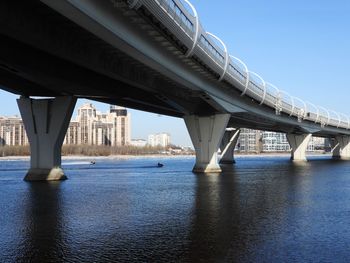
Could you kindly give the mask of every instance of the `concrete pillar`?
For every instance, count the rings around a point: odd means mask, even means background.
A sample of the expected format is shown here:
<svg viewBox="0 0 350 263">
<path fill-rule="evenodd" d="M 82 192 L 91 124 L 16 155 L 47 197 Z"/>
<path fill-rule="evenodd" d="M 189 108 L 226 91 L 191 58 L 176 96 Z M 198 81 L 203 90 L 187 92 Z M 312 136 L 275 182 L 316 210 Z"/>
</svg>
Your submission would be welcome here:
<svg viewBox="0 0 350 263">
<path fill-rule="evenodd" d="M 52 99 L 33 99 L 20 97 L 17 101 L 30 144 L 31 156 L 30 168 L 24 180 L 30 181 L 49 180 L 60 180 L 67 179 L 61 167 L 61 148 L 74 108 L 77 99 L 73 97 L 59 97 Z"/>
<path fill-rule="evenodd" d="M 230 117 L 230 114 L 216 114 L 211 116 L 203 117 L 193 115 L 189 115 L 184 118 L 186 125 L 196 152 L 196 163 L 193 169 L 194 172 L 201 172 L 205 173 L 214 172 L 221 172 L 221 169 L 218 163 L 217 157 L 217 153 Z"/>
<path fill-rule="evenodd" d="M 291 149 L 291 160 L 296 161 L 307 161 L 306 156 L 306 152 L 308 144 L 312 136 L 312 134 L 296 134 L 288 133 L 287 135 L 287 139 L 290 145 Z"/>
<path fill-rule="evenodd" d="M 231 130 L 226 130 L 224 135 L 222 141 L 220 148 L 222 153 L 221 154 L 220 164 L 231 164 L 235 163 L 234 156 L 234 150 L 237 143 L 239 137 L 240 131 L 239 129 L 235 129 Z"/>
<path fill-rule="evenodd" d="M 335 159 L 340 159 L 340 145 L 336 139 L 337 138 L 332 138 L 331 140 L 330 138 L 330 143 L 331 147 L 332 157 Z"/>
<path fill-rule="evenodd" d="M 340 135 L 335 137 L 335 141 L 330 141 L 332 142 L 332 146 L 333 158 L 338 159 L 350 160 L 350 136 L 342 135 Z"/>
</svg>

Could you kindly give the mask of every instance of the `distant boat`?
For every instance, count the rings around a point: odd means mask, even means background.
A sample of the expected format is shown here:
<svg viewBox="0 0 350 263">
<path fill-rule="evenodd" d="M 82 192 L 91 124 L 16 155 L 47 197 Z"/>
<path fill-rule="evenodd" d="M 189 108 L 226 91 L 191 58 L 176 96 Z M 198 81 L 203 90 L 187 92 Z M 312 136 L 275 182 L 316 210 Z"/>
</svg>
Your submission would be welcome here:
<svg viewBox="0 0 350 263">
<path fill-rule="evenodd" d="M 90 163 L 92 165 L 94 165 L 96 163 L 93 159 Z"/>
<path fill-rule="evenodd" d="M 157 167 L 163 167 L 164 165 L 163 164 L 158 162 Z"/>
</svg>

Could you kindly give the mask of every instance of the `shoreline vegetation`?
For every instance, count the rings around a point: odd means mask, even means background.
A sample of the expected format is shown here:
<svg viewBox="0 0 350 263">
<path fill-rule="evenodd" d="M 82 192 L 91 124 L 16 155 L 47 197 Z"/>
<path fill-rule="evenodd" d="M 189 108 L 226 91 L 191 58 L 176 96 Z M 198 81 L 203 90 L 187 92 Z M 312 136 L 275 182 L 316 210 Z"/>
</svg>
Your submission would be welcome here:
<svg viewBox="0 0 350 263">
<path fill-rule="evenodd" d="M 119 146 L 113 147 L 113 146 L 79 145 L 64 145 L 62 148 L 62 158 L 68 158 L 72 157 L 77 158 L 105 157 L 118 158 L 145 157 L 156 157 L 163 156 L 167 157 L 172 156 L 195 156 L 195 151 L 191 149 L 184 149 L 174 146 L 165 148 L 161 147 L 153 147 L 147 146 L 143 147 L 129 146 Z M 30 147 L 28 146 L 0 146 L 0 158 L 17 157 L 25 158 L 30 156 Z M 235 156 L 268 156 L 283 156 L 290 155 L 290 152 L 243 152 L 235 151 Z M 328 154 L 324 151 L 309 152 L 308 155 L 323 155 Z"/>
<path fill-rule="evenodd" d="M 62 148 L 62 156 L 80 156 L 95 157 L 120 156 L 129 155 L 133 156 L 162 155 L 193 155 L 195 150 L 187 149 L 184 150 L 180 148 L 175 146 L 171 146 L 166 148 L 162 147 L 155 147 L 147 146 L 143 147 L 129 146 L 116 146 L 94 145 L 64 145 Z M 0 157 L 21 156 L 30 156 L 30 149 L 29 145 L 24 146 L 0 146 Z"/>
</svg>

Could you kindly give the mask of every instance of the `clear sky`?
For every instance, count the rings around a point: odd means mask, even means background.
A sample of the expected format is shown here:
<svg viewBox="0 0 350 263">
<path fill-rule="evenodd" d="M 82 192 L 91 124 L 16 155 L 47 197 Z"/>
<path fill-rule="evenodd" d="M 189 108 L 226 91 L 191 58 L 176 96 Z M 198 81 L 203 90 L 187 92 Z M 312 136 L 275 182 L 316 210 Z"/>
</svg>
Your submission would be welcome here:
<svg viewBox="0 0 350 263">
<path fill-rule="evenodd" d="M 350 74 L 350 1 L 346 0 L 311 0 L 307 1 L 303 0 L 286 1 L 276 0 L 263 1 L 259 0 L 217 0 L 213 1 L 191 0 L 197 9 L 202 24 L 206 30 L 220 37 L 227 44 L 230 54 L 240 58 L 245 62 L 250 70 L 258 73 L 267 81 L 272 83 L 291 94 L 324 107 L 350 115 L 350 92 L 348 79 Z M 190 140 L 183 121 L 180 119 L 132 110 L 132 138 L 147 138 L 148 133 L 167 132 L 171 134 L 173 143 L 183 145 L 191 145 Z M 19 114 L 15 101 L 16 97 L 0 90 L 0 115 L 8 115 Z M 109 105 L 94 102 L 99 110 L 106 111 Z M 79 100 L 78 105 L 84 103 Z"/>
</svg>

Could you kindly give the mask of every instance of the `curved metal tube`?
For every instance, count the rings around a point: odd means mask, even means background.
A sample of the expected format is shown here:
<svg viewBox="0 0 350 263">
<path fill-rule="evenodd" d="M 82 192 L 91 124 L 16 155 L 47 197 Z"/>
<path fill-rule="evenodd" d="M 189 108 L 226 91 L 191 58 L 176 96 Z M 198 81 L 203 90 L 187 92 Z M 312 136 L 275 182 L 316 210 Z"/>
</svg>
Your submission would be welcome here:
<svg viewBox="0 0 350 263">
<path fill-rule="evenodd" d="M 273 88 L 274 89 L 275 89 L 277 93 L 275 94 L 278 96 L 279 96 L 281 92 L 280 91 L 276 86 L 268 82 L 266 82 L 266 85 Z"/>
<path fill-rule="evenodd" d="M 340 114 L 341 116 L 342 114 L 343 118 L 344 116 L 347 121 L 347 125 L 348 123 L 347 129 L 349 129 L 350 127 L 350 119 L 348 115 L 341 113 Z"/>
<path fill-rule="evenodd" d="M 244 62 L 238 58 L 234 56 L 230 55 L 229 55 L 231 59 L 234 59 L 241 63 L 243 65 L 246 75 L 246 80 L 245 87 L 248 87 L 249 83 L 249 72 L 248 68 Z"/>
<path fill-rule="evenodd" d="M 329 111 L 333 113 L 336 115 L 337 115 L 338 121 L 337 129 L 339 127 L 341 122 L 341 118 L 339 114 L 340 113 L 335 112 L 337 111 L 331 110 Z"/>
<path fill-rule="evenodd" d="M 263 92 L 263 96 L 261 101 L 259 105 L 262 105 L 264 102 L 266 98 L 267 90 L 266 83 L 263 78 L 259 76 L 260 78 L 263 83 L 263 87 L 264 91 Z M 256 73 L 253 73 L 257 76 L 258 76 Z"/>
<path fill-rule="evenodd" d="M 188 0 L 184 0 L 190 7 L 191 8 L 195 18 L 195 33 L 193 37 L 193 44 L 190 50 L 187 52 L 186 57 L 190 57 L 192 54 L 194 50 L 197 45 L 199 37 L 199 17 L 197 11 L 193 5 Z"/>
<path fill-rule="evenodd" d="M 330 114 L 328 110 L 326 108 L 319 106 L 320 109 L 324 110 L 327 114 L 327 119 L 328 117 L 327 121 L 327 125 L 329 125 L 330 119 Z"/>
<path fill-rule="evenodd" d="M 244 96 L 246 93 L 249 87 L 250 77 L 250 72 L 248 69 L 247 74 L 245 87 L 241 94 L 241 96 Z"/>
<path fill-rule="evenodd" d="M 281 91 L 274 85 L 268 82 L 266 82 L 266 87 L 268 86 L 273 88 L 274 90 L 275 88 L 276 94 L 275 98 L 277 103 L 277 99 L 279 99 L 281 94 Z"/>
<path fill-rule="evenodd" d="M 207 34 L 214 38 L 221 43 L 224 48 L 225 56 L 225 62 L 222 75 L 220 76 L 219 81 L 221 81 L 224 77 L 227 71 L 229 62 L 229 57 L 226 45 L 220 38 L 213 34 L 209 32 L 206 32 L 206 34 Z"/>
<path fill-rule="evenodd" d="M 263 101 L 264 102 L 266 95 L 266 83 L 263 78 L 256 73 L 251 71 L 248 71 L 248 75 L 252 74 L 256 76 L 256 77 L 260 79 L 260 80 L 263 84 L 264 91 L 263 92 L 263 96 L 261 101 L 259 105 L 262 105 Z M 249 82 L 248 82 L 244 90 L 241 95 L 241 96 L 245 95 L 246 92 L 248 88 L 249 84 Z"/>
<path fill-rule="evenodd" d="M 290 99 L 292 103 L 292 108 L 291 112 L 289 116 L 292 116 L 294 112 L 295 106 L 295 104 L 294 97 L 290 95 L 290 94 L 283 90 L 280 90 L 280 93 L 282 93 L 288 96 L 289 96 Z"/>
<path fill-rule="evenodd" d="M 297 100 L 303 104 L 304 106 L 304 114 L 306 114 L 307 110 L 307 106 L 305 102 L 301 99 L 297 97 L 293 96 L 293 98 Z"/>
<path fill-rule="evenodd" d="M 320 113 L 319 108 L 315 105 L 314 104 L 307 101 L 305 102 L 310 105 L 315 109 L 316 109 L 317 113 L 315 123 L 317 123 L 319 119 Z"/>
<path fill-rule="evenodd" d="M 248 68 L 244 62 L 240 59 L 234 56 L 230 55 L 229 55 L 231 58 L 236 60 L 242 64 L 244 68 L 246 73 L 248 74 Z"/>
</svg>

